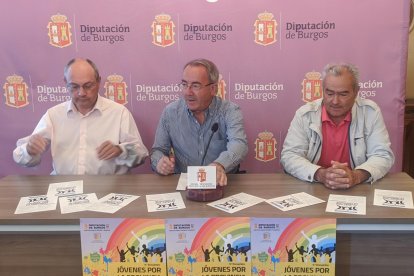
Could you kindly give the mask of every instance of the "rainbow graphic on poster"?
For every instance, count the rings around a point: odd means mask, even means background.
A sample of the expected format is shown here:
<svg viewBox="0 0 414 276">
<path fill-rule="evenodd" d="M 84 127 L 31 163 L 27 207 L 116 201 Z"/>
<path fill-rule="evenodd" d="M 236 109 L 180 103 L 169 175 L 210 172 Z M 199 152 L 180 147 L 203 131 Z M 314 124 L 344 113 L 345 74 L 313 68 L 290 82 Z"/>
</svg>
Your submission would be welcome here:
<svg viewBox="0 0 414 276">
<path fill-rule="evenodd" d="M 165 221 L 162 219 L 132 219 L 110 218 L 86 218 L 80 220 L 83 275 L 104 276 L 121 276 L 125 275 L 136 276 L 151 276 L 166 275 L 166 252 L 165 229 Z"/>
<path fill-rule="evenodd" d="M 168 275 L 179 276 L 212 276 L 210 275 L 223 276 L 229 275 L 238 276 L 251 275 L 250 223 L 250 219 L 245 217 L 231 217 L 227 218 L 202 218 L 166 219 L 167 260 L 167 267 Z"/>
<path fill-rule="evenodd" d="M 309 276 L 335 276 L 336 239 L 336 219 L 302 218 L 251 218 L 251 233 L 252 275 L 267 276 L 288 276 L 292 275 Z"/>
</svg>

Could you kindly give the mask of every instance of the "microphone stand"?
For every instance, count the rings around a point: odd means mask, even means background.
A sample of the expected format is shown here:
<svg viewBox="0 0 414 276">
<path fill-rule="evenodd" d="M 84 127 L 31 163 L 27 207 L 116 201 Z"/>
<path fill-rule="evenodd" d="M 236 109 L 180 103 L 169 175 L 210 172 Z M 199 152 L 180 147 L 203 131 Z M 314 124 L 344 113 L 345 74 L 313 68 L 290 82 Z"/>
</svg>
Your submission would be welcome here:
<svg viewBox="0 0 414 276">
<path fill-rule="evenodd" d="M 209 139 L 204 152 L 201 163 L 201 166 L 204 166 L 204 163 L 207 152 L 209 148 L 210 143 L 214 134 L 218 129 L 218 124 L 217 122 L 213 124 L 211 128 L 212 133 L 210 134 Z"/>
</svg>

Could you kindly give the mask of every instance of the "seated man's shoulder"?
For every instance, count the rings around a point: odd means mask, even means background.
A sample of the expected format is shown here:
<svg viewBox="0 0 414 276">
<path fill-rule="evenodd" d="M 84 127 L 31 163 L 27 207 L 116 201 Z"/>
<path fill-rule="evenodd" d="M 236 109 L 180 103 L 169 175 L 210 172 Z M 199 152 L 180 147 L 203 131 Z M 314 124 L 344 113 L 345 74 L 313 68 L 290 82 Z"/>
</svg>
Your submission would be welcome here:
<svg viewBox="0 0 414 276">
<path fill-rule="evenodd" d="M 181 98 L 177 100 L 169 103 L 165 106 L 164 111 L 164 113 L 170 114 L 171 113 L 175 113 L 186 110 L 187 108 L 185 101 L 183 98 Z"/>
<path fill-rule="evenodd" d="M 374 111 L 379 111 L 380 109 L 379 105 L 375 102 L 372 100 L 368 99 L 364 99 L 358 98 L 356 101 L 356 103 L 359 107 L 373 110 Z"/>
<path fill-rule="evenodd" d="M 66 111 L 71 104 L 71 101 L 66 101 L 53 106 L 47 109 L 47 113 L 51 114 L 56 113 L 61 113 L 62 111 Z"/>
<path fill-rule="evenodd" d="M 102 96 L 101 98 L 100 96 L 100 99 L 104 105 L 108 106 L 112 108 L 118 108 L 123 109 L 121 108 L 126 108 L 125 106 L 115 101 Z"/>
<path fill-rule="evenodd" d="M 310 102 L 309 102 L 299 107 L 296 112 L 298 114 L 303 115 L 310 112 L 314 112 L 318 111 L 321 107 L 322 100 L 320 99 L 321 100 L 317 100 Z"/>
<path fill-rule="evenodd" d="M 240 109 L 240 106 L 237 104 L 233 102 L 227 100 L 223 100 L 220 98 L 218 98 L 217 103 L 220 107 L 220 109 L 227 111 L 237 110 Z"/>
<path fill-rule="evenodd" d="M 130 110 L 124 105 L 107 98 L 103 97 L 101 97 L 102 105 L 101 107 L 104 109 L 106 109 L 117 112 L 117 111 L 122 112 L 126 111 L 130 112 Z"/>
</svg>

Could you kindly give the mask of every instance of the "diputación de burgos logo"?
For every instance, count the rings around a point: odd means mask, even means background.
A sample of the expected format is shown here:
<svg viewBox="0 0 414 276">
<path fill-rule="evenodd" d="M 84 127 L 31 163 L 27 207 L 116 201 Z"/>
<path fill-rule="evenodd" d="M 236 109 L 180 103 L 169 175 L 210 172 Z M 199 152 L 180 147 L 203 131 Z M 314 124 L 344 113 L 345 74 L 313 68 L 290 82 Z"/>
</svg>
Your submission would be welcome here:
<svg viewBox="0 0 414 276">
<path fill-rule="evenodd" d="M 5 103 L 6 105 L 11 107 L 20 108 L 25 106 L 29 104 L 28 95 L 29 95 L 28 91 L 28 87 L 24 80 L 22 76 L 14 75 L 6 77 L 6 82 L 3 86 L 5 99 L 6 99 Z"/>
<path fill-rule="evenodd" d="M 153 40 L 152 43 L 157 46 L 164 47 L 170 46 L 174 44 L 175 42 L 175 34 L 174 30 L 175 26 L 173 21 L 171 20 L 171 16 L 167 14 L 160 14 L 155 16 L 155 20 L 152 23 L 152 36 Z"/>
<path fill-rule="evenodd" d="M 305 102 L 311 102 L 318 99 L 322 98 L 323 91 L 322 84 L 321 73 L 314 71 L 305 74 L 305 78 L 302 82 L 302 100 Z"/>
<path fill-rule="evenodd" d="M 217 86 L 218 86 L 217 90 L 217 94 L 215 94 L 223 100 L 225 100 L 226 94 L 226 85 L 225 80 L 224 80 L 222 75 L 220 74 L 219 73 L 219 78 Z"/>
<path fill-rule="evenodd" d="M 200 182 L 205 182 L 207 179 L 207 173 L 204 168 L 199 168 L 198 172 L 197 173 L 197 181 Z"/>
<path fill-rule="evenodd" d="M 274 139 L 273 135 L 274 134 L 268 131 L 258 133 L 258 137 L 255 141 L 255 159 L 256 159 L 263 162 L 267 162 L 276 159 L 276 147 L 277 143 L 275 137 Z"/>
<path fill-rule="evenodd" d="M 47 26 L 48 30 L 49 42 L 49 44 L 55 47 L 62 48 L 66 47 L 72 44 L 71 37 L 72 36 L 70 23 L 67 21 L 67 17 L 64 15 L 58 13 L 58 14 L 51 16 L 51 22 L 50 20 Z"/>
<path fill-rule="evenodd" d="M 255 43 L 256 43 L 263 46 L 267 46 L 276 42 L 276 37 L 277 31 L 276 29 L 278 24 L 277 24 L 276 20 L 273 19 L 274 15 L 271 13 L 265 11 L 265 12 L 259 14 L 257 19 L 254 24 L 255 29 L 254 33 L 255 37 Z"/>
<path fill-rule="evenodd" d="M 128 103 L 127 98 L 128 93 L 127 92 L 126 88 L 128 87 L 126 83 L 123 81 L 123 77 L 120 75 L 115 74 L 107 76 L 107 82 L 106 80 L 104 85 L 105 91 L 104 96 L 109 99 L 116 102 L 121 104 L 124 105 Z"/>
</svg>

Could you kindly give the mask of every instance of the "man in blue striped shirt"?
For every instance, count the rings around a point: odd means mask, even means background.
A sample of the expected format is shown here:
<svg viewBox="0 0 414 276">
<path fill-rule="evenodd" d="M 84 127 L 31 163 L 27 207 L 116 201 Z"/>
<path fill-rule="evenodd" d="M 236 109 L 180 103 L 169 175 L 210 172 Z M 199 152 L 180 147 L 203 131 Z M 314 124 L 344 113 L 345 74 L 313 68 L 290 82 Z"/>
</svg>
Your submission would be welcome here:
<svg viewBox="0 0 414 276">
<path fill-rule="evenodd" d="M 157 129 L 151 153 L 151 163 L 153 170 L 162 175 L 167 175 L 175 173 L 187 172 L 187 166 L 215 165 L 217 170 L 217 183 L 222 186 L 227 184 L 227 178 L 226 173 L 236 172 L 240 163 L 246 155 L 248 150 L 247 140 L 244 128 L 242 112 L 236 104 L 222 99 L 216 96 L 218 89 L 219 71 L 213 62 L 203 59 L 197 59 L 185 64 L 181 85 L 183 90 L 183 97 L 167 106 L 162 113 Z"/>
</svg>

